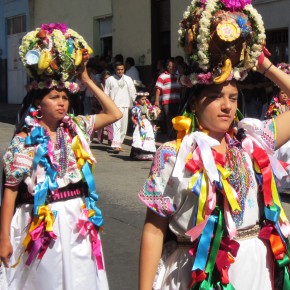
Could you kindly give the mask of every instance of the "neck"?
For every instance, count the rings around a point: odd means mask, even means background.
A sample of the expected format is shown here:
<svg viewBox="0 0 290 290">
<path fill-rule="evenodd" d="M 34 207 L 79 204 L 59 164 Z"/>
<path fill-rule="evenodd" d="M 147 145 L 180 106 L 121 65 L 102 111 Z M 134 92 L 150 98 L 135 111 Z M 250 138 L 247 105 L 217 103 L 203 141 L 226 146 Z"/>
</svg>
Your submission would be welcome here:
<svg viewBox="0 0 290 290">
<path fill-rule="evenodd" d="M 39 124 L 42 126 L 49 132 L 47 133 L 52 133 L 56 132 L 57 129 L 59 125 L 59 122 L 58 121 L 56 122 L 51 123 L 51 122 L 48 123 L 42 120 L 41 121 L 40 119 Z"/>
<path fill-rule="evenodd" d="M 215 133 L 209 132 L 208 135 L 209 136 L 215 139 L 220 142 L 220 145 L 214 147 L 215 150 L 219 153 L 224 154 L 226 153 L 227 145 L 225 137 L 225 133 Z"/>
</svg>

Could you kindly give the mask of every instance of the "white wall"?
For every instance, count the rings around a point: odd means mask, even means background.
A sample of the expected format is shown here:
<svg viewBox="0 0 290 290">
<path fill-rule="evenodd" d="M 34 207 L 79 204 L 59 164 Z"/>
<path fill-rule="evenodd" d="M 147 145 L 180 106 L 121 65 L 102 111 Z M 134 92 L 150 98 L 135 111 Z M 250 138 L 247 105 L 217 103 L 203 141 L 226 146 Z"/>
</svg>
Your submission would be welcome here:
<svg viewBox="0 0 290 290">
<path fill-rule="evenodd" d="M 151 65 L 151 7 L 150 0 L 144 0 L 140 1 L 132 0 L 113 0 L 112 4 L 113 6 L 113 55 L 121 53 L 125 58 L 129 56 L 135 58 L 136 65 L 140 65 L 139 61 L 139 57 L 144 54 L 145 56 L 145 61 L 144 65 Z"/>
<path fill-rule="evenodd" d="M 80 1 L 64 0 L 49 0 L 51 1 L 43 0 L 34 0 L 33 15 L 34 13 L 34 27 L 30 27 L 33 29 L 37 27 L 43 23 L 60 22 L 64 22 L 72 29 L 76 31 L 83 36 L 90 46 L 94 47 L 94 37 L 93 33 L 94 27 L 94 18 L 105 15 L 112 14 L 111 1 L 107 0 L 84 0 Z"/>
</svg>

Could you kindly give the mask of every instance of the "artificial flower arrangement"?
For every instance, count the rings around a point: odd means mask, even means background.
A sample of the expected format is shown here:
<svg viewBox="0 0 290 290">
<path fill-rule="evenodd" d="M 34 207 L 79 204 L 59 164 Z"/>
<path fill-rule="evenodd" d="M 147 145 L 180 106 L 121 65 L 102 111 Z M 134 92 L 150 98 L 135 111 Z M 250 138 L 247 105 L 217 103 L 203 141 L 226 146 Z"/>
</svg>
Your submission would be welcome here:
<svg viewBox="0 0 290 290">
<path fill-rule="evenodd" d="M 33 89 L 52 88 L 52 87 L 65 88 L 74 93 L 78 91 L 78 85 L 69 81 L 73 77 L 76 75 L 78 68 L 84 59 L 88 59 L 92 51 L 92 50 L 82 36 L 73 30 L 69 28 L 63 23 L 52 23 L 48 24 L 43 24 L 35 30 L 28 33 L 23 37 L 22 42 L 19 48 L 19 52 L 21 60 L 28 73 L 29 77 L 33 78 L 34 82 L 30 84 L 29 88 Z"/>
<path fill-rule="evenodd" d="M 184 13 L 183 19 L 180 23 L 179 36 L 179 44 L 183 47 L 185 52 L 188 56 L 192 67 L 194 68 L 190 75 L 181 77 L 181 82 L 187 86 L 192 86 L 196 84 L 218 84 L 230 79 L 243 80 L 247 75 L 248 71 L 256 66 L 260 55 L 265 45 L 266 36 L 263 22 L 261 17 L 251 4 L 252 0 L 193 0 Z"/>
</svg>

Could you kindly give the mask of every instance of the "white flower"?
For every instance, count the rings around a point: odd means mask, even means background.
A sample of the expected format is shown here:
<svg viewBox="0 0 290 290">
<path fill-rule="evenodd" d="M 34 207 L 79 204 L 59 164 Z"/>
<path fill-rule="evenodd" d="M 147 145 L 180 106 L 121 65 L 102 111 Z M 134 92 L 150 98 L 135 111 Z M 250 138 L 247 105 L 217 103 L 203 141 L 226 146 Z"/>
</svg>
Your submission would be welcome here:
<svg viewBox="0 0 290 290">
<path fill-rule="evenodd" d="M 201 28 L 202 26 L 209 27 L 210 25 L 210 19 L 208 19 L 202 16 L 201 20 L 200 21 Z"/>
<path fill-rule="evenodd" d="M 235 69 L 234 67 L 233 72 L 234 79 L 239 80 L 241 77 L 239 70 L 236 68 Z"/>
<path fill-rule="evenodd" d="M 183 19 L 184 17 L 185 19 L 189 17 L 188 16 L 190 15 L 190 12 L 189 11 L 185 11 L 183 15 Z"/>
</svg>

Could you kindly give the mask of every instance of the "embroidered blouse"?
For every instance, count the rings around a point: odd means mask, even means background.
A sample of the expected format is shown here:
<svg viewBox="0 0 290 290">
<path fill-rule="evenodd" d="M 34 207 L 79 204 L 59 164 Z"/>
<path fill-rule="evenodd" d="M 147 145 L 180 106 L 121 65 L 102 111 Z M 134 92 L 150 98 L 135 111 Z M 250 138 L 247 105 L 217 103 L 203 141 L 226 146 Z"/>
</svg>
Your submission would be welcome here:
<svg viewBox="0 0 290 290">
<path fill-rule="evenodd" d="M 16 135 L 12 140 L 6 152 L 3 157 L 5 176 L 6 174 L 6 186 L 13 186 L 18 185 L 21 181 L 25 181 L 26 177 L 31 177 L 32 171 L 32 164 L 35 152 L 35 147 L 25 145 L 25 138 Z M 70 183 L 76 183 L 82 179 L 80 171 L 77 167 L 76 158 L 71 146 L 67 146 L 67 170 L 62 178 L 58 177 L 56 179 L 60 189 L 61 188 L 66 186 Z M 92 134 L 95 122 L 96 116 L 92 115 L 93 116 L 79 116 L 75 117 L 79 127 L 85 133 L 85 137 L 88 142 L 90 141 L 90 135 Z M 66 130 L 65 137 L 65 143 L 70 144 L 72 139 L 69 133 Z M 60 149 L 53 148 L 56 161 L 59 160 L 60 153 Z M 43 168 L 38 169 L 43 171 L 38 173 L 38 179 L 45 175 Z M 35 127 L 40 125 L 35 121 Z"/>
</svg>

